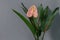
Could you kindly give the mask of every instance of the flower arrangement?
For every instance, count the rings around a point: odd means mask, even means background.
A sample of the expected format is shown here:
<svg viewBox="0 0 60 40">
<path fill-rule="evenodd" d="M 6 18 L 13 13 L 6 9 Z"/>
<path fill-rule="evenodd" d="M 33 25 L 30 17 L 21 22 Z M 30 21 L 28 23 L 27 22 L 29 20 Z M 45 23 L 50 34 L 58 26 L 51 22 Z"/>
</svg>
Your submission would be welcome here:
<svg viewBox="0 0 60 40">
<path fill-rule="evenodd" d="M 50 28 L 53 21 L 57 13 L 57 12 L 59 10 L 59 7 L 56 8 L 53 11 L 47 5 L 46 8 L 43 8 L 42 4 L 41 4 L 37 7 L 35 5 L 33 5 L 28 10 L 23 3 L 20 4 L 23 6 L 21 7 L 26 14 L 27 17 L 29 20 L 26 19 L 21 13 L 13 9 L 12 9 L 14 13 L 15 12 L 15 14 L 17 14 L 24 22 L 31 31 L 35 39 L 35 40 L 39 40 L 39 37 L 42 35 L 42 37 L 41 40 L 43 40 L 45 32 Z M 42 34 L 43 34 L 43 35 Z"/>
</svg>

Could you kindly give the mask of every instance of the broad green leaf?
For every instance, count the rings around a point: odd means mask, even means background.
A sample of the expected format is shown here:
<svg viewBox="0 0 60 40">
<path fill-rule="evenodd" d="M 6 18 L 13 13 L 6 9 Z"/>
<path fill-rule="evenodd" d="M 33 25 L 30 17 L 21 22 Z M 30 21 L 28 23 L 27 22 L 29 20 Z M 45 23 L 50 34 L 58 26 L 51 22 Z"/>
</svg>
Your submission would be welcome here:
<svg viewBox="0 0 60 40">
<path fill-rule="evenodd" d="M 25 22 L 23 23 L 27 23 L 26 24 L 33 34 L 35 34 L 36 31 L 34 26 L 22 15 L 20 14 L 22 13 L 17 12 L 17 11 L 13 9 L 12 9 L 14 13 L 15 11 L 15 15 L 16 14 Z"/>
<path fill-rule="evenodd" d="M 26 14 L 28 10 L 23 3 L 21 3 L 22 7 L 21 7 Z"/>
</svg>

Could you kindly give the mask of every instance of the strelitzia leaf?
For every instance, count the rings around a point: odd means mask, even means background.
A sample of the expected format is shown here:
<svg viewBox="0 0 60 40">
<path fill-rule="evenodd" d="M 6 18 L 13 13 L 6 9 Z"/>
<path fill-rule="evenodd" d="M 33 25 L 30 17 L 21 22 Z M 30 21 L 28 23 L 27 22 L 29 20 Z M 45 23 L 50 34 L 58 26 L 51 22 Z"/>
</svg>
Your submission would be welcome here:
<svg viewBox="0 0 60 40">
<path fill-rule="evenodd" d="M 21 7 L 26 14 L 28 10 L 26 7 L 25 7 L 23 3 L 21 3 L 22 7 Z"/>
<path fill-rule="evenodd" d="M 15 11 L 15 14 L 19 16 L 24 22 L 26 24 L 33 34 L 34 35 L 36 31 L 33 25 L 22 15 L 20 14 L 22 13 L 17 12 L 17 11 L 13 9 L 12 9 L 14 13 Z"/>
<path fill-rule="evenodd" d="M 59 7 L 58 7 L 55 9 L 54 10 L 50 16 L 49 16 L 45 26 L 46 27 L 45 30 L 48 30 L 50 27 L 53 21 L 53 20 L 55 17 L 57 13 L 56 13 L 59 9 Z"/>
</svg>

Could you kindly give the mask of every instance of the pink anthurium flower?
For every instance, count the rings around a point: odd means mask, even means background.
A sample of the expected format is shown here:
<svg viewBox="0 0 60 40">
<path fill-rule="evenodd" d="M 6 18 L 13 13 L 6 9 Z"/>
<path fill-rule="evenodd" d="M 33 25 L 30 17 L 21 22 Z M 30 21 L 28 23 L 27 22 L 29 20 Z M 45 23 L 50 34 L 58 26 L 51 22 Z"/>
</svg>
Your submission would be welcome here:
<svg viewBox="0 0 60 40">
<path fill-rule="evenodd" d="M 37 9 L 35 5 L 33 5 L 28 9 L 27 16 L 28 17 L 32 17 L 33 15 L 34 18 L 38 17 L 38 14 Z"/>
</svg>

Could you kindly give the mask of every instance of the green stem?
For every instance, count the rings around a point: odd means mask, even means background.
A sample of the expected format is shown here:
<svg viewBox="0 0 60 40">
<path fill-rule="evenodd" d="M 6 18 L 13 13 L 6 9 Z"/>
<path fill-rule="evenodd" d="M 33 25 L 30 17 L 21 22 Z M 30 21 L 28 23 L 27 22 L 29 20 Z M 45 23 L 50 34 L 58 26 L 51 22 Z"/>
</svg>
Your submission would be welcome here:
<svg viewBox="0 0 60 40">
<path fill-rule="evenodd" d="M 42 40 L 44 39 L 45 32 L 44 31 L 42 38 Z"/>
<path fill-rule="evenodd" d="M 39 40 L 39 37 L 38 34 L 35 38 L 35 40 Z"/>
</svg>

